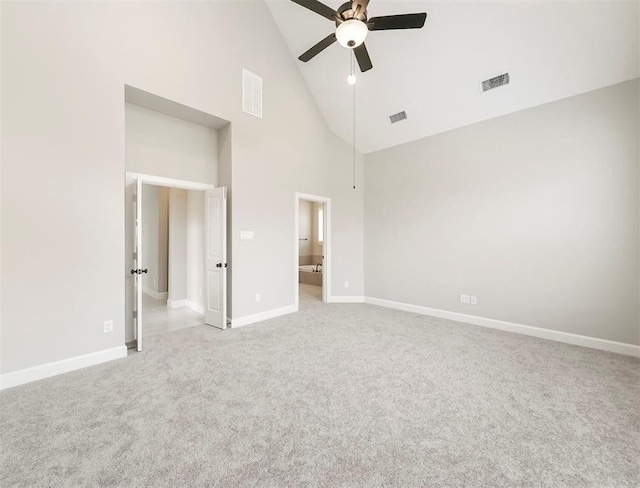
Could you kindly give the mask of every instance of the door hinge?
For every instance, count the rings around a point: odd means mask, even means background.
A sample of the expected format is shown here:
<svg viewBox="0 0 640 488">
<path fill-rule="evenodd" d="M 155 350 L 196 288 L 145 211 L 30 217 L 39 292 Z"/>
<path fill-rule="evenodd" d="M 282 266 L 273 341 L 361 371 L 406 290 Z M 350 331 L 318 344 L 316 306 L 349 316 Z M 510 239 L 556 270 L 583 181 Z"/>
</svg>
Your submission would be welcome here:
<svg viewBox="0 0 640 488">
<path fill-rule="evenodd" d="M 137 260 L 137 252 L 133 252 L 133 259 L 136 260 Z"/>
<path fill-rule="evenodd" d="M 136 319 L 137 319 L 137 311 L 134 310 L 133 313 L 133 318 Z"/>
</svg>

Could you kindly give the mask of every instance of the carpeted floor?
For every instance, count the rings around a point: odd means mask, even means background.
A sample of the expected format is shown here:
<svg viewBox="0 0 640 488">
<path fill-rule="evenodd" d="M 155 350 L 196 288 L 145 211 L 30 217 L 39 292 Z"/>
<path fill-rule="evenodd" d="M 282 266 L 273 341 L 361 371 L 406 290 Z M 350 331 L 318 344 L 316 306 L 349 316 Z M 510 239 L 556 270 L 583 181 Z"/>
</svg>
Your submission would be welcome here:
<svg viewBox="0 0 640 488">
<path fill-rule="evenodd" d="M 184 487 L 449 487 L 549 486 L 628 487 L 640 484 L 640 361 L 632 358 L 361 304 L 322 304 L 305 292 L 299 313 L 228 331 L 200 326 L 147 339 L 145 352 L 117 361 L 0 392 L 0 485 L 4 487 Z"/>
</svg>

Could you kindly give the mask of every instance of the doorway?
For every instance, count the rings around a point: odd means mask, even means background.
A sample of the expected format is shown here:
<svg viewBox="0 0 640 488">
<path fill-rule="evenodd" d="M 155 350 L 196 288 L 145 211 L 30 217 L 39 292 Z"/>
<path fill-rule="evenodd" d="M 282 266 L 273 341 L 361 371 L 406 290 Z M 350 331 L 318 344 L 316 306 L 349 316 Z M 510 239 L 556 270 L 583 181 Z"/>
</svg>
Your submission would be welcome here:
<svg viewBox="0 0 640 488">
<path fill-rule="evenodd" d="M 327 303 L 330 296 L 330 257 L 330 198 L 314 195 L 296 193 L 295 204 L 295 230 L 296 239 L 295 243 L 294 274 L 295 302 L 298 309 L 308 307 L 322 302 Z"/>
<path fill-rule="evenodd" d="M 134 203 L 131 218 L 135 231 L 129 236 L 127 248 L 131 250 L 131 268 L 128 274 L 127 298 L 131 305 L 133 323 L 128 335 L 138 351 L 142 350 L 143 338 L 196 325 L 207 324 L 222 329 L 226 328 L 226 188 L 211 185 L 127 172 L 126 177 L 126 190 Z"/>
<path fill-rule="evenodd" d="M 204 323 L 204 192 L 200 190 L 188 190 L 144 183 L 142 189 L 143 212 L 142 217 L 142 269 L 146 271 L 141 276 L 143 297 L 142 318 L 144 336 L 149 337 L 202 324 Z"/>
</svg>

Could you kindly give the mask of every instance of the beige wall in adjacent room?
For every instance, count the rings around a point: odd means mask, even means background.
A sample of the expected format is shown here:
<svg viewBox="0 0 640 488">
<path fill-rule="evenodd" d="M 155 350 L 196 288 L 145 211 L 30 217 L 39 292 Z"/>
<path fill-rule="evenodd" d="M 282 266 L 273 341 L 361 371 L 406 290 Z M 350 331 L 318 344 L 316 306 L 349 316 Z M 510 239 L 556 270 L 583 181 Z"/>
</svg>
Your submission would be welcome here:
<svg viewBox="0 0 640 488">
<path fill-rule="evenodd" d="M 187 198 L 188 192 L 182 189 L 170 188 L 169 193 L 169 269 L 168 301 L 174 301 L 185 300 L 187 297 Z"/>
<path fill-rule="evenodd" d="M 318 222 L 317 215 L 318 209 L 322 208 L 323 204 L 317 202 L 301 199 L 299 202 L 299 239 L 298 243 L 299 247 L 299 264 L 317 264 L 322 263 L 323 253 L 323 244 L 318 243 Z"/>
<path fill-rule="evenodd" d="M 365 279 L 367 296 L 632 344 L 640 344 L 639 307 L 639 161 L 638 134 L 639 80 L 623 83 L 366 155 L 365 244 Z M 461 304 L 459 294 L 477 295 L 477 306 Z"/>
<path fill-rule="evenodd" d="M 163 293 L 168 291 L 168 244 L 169 192 L 167 188 L 150 185 L 143 185 L 143 193 L 142 198 L 144 211 L 142 228 L 143 236 L 142 268 L 148 269 L 148 273 L 143 275 L 143 290 L 155 293 Z"/>
<path fill-rule="evenodd" d="M 204 244 L 205 240 L 204 231 L 204 192 L 200 191 L 187 191 L 187 222 L 186 226 L 187 238 L 187 294 L 186 298 L 193 304 L 198 306 L 204 308 L 204 277 L 205 259 Z"/>
<path fill-rule="evenodd" d="M 312 227 L 312 202 L 305 200 L 299 200 L 299 230 L 298 234 L 299 240 L 299 256 L 311 256 L 313 253 L 312 244 L 313 240 Z"/>
</svg>

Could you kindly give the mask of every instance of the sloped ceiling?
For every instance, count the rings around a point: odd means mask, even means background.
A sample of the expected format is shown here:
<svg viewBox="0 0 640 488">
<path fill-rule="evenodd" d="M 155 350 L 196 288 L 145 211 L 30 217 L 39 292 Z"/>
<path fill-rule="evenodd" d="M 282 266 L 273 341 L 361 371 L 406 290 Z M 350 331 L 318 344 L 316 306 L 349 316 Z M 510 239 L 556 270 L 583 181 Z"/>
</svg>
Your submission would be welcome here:
<svg viewBox="0 0 640 488">
<path fill-rule="evenodd" d="M 370 0 L 369 17 L 401 13 L 428 12 L 426 24 L 422 30 L 371 32 L 366 43 L 374 65 L 373 70 L 363 74 L 357 71 L 356 98 L 356 146 L 361 152 L 368 153 L 452 129 L 631 79 L 639 76 L 639 1 L 543 1 L 539 0 L 479 1 L 422 1 Z M 350 64 L 350 52 L 336 43 L 308 63 L 297 62 L 328 124 L 340 137 L 349 142 L 353 141 L 353 93 L 346 81 Z M 332 22 L 288 0 L 265 0 L 294 57 L 298 56 L 334 30 Z M 482 94 L 479 81 L 505 72 L 510 72 L 511 85 Z M 391 126 L 388 116 L 404 109 L 409 119 Z M 337 10 L 342 0 L 325 0 L 326 4 Z"/>
</svg>

